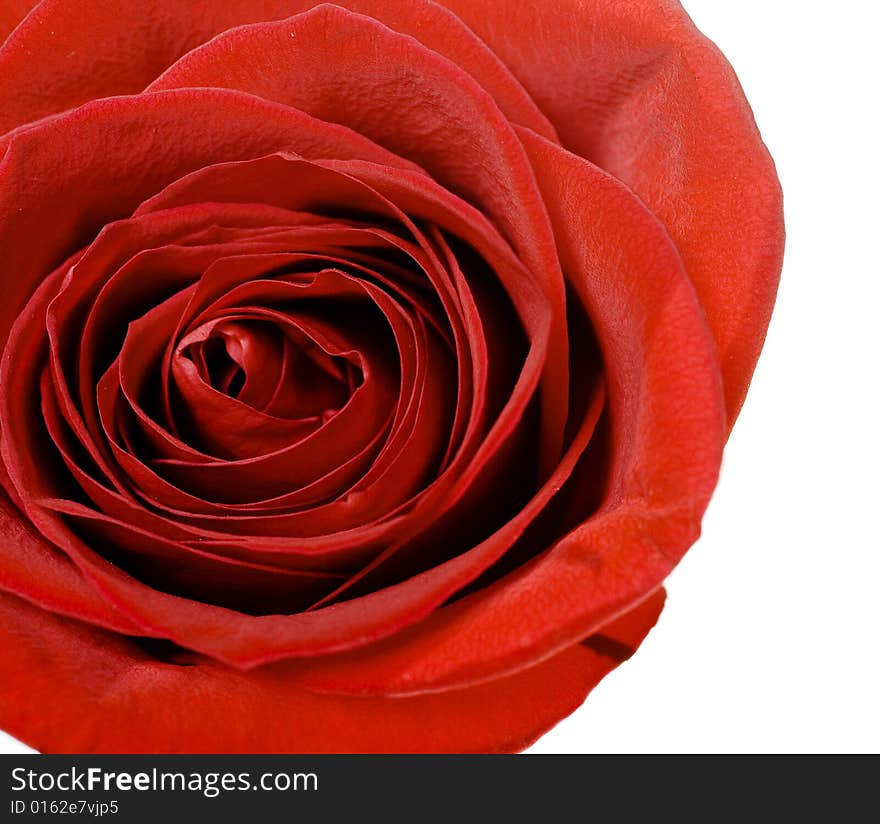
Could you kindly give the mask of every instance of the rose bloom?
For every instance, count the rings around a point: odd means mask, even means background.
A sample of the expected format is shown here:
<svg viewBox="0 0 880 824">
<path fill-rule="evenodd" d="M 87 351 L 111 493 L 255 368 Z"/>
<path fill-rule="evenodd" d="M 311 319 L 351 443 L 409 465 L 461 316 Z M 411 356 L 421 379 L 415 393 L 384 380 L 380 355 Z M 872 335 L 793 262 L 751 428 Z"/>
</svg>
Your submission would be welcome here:
<svg viewBox="0 0 880 824">
<path fill-rule="evenodd" d="M 0 726 L 37 749 L 53 752 L 504 752 L 521 750 L 580 705 L 595 683 L 635 651 L 663 608 L 663 581 L 694 541 L 764 338 L 776 290 L 783 245 L 781 194 L 773 167 L 732 69 L 674 0 L 340 0 L 335 5 L 296 0 L 0 0 L 0 679 Z"/>
</svg>

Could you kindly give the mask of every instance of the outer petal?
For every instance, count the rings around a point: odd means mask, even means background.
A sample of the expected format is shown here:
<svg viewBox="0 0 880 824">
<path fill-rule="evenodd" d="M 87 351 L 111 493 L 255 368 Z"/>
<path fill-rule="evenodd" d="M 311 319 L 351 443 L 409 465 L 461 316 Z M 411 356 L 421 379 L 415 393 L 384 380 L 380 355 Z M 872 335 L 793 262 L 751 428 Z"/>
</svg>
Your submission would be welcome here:
<svg viewBox="0 0 880 824">
<path fill-rule="evenodd" d="M 38 4 L 39 0 L 3 0 L 0 3 L 0 45 L 4 40 L 18 25 L 21 21 L 31 10 L 34 6 Z"/>
<path fill-rule="evenodd" d="M 26 593 L 29 600 L 61 615 L 72 615 L 95 624 L 121 632 L 137 633 L 140 629 L 105 600 L 62 553 L 52 547 L 28 525 L 14 508 L 4 493 L 0 492 L 0 534 L 4 543 L 0 568 L 0 589 Z"/>
<path fill-rule="evenodd" d="M 163 660 L 127 639 L 69 620 L 62 620 L 13 597 L 0 594 L 0 726 L 44 752 L 336 752 L 513 752 L 524 748 L 578 706 L 594 685 L 635 650 L 660 613 L 662 595 L 652 600 L 645 608 L 608 629 L 608 635 L 571 647 L 536 667 L 482 686 L 410 698 L 364 698 L 316 694 L 300 685 L 282 666 L 241 673 L 207 659 L 192 657 Z"/>
<path fill-rule="evenodd" d="M 0 53 L 0 99 L 8 101 L 0 115 L 0 133 L 101 97 L 140 92 L 179 57 L 225 31 L 246 24 L 285 18 L 308 10 L 319 4 L 313 0 L 197 0 L 185 4 L 168 0 L 90 0 L 87 25 L 83 25 L 83 8 L 80 0 L 43 0 L 39 9 Z M 547 137 L 554 137 L 553 128 L 501 61 L 453 14 L 430 0 L 341 0 L 338 5 L 380 20 L 397 31 L 414 36 L 473 75 L 493 95 L 507 116 Z M 5 0 L 0 6 L 0 44 L 3 38 L 3 21 L 10 32 L 32 0 Z M 5 21 L 1 9 L 12 5 Z"/>
<path fill-rule="evenodd" d="M 629 185 L 666 225 L 698 294 L 717 345 L 730 427 L 742 404 L 763 341 L 775 298 L 784 244 L 781 193 L 775 170 L 733 69 L 714 45 L 697 30 L 677 0 L 562 0 L 528 3 L 510 0 L 444 0 L 507 64 L 555 126 L 565 147 L 602 167 Z"/>
</svg>

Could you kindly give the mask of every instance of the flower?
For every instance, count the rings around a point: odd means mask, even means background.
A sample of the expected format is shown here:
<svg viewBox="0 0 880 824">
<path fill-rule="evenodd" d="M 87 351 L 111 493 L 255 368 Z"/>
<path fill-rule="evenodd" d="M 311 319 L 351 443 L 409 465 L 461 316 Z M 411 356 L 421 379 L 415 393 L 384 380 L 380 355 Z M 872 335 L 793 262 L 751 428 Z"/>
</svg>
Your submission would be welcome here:
<svg viewBox="0 0 880 824">
<path fill-rule="evenodd" d="M 289 0 L 136 3 L 42 0 L 21 21 L 5 4 L 8 36 L 0 51 L 0 283 L 0 481 L 0 726 L 46 751 L 494 752 L 520 750 L 579 705 L 596 682 L 634 651 L 662 609 L 664 580 L 694 539 L 717 477 L 723 444 L 742 402 L 769 322 L 783 249 L 781 195 L 772 165 L 731 68 L 675 2 L 347 0 L 335 5 Z"/>
</svg>

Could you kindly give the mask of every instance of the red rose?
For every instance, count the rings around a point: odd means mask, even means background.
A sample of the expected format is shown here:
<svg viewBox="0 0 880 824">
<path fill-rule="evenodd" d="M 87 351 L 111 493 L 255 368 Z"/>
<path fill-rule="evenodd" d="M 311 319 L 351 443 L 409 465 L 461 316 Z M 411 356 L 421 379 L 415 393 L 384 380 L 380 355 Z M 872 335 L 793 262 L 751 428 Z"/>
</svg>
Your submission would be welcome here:
<svg viewBox="0 0 880 824">
<path fill-rule="evenodd" d="M 781 198 L 775 172 L 732 70 L 673 0 L 514 2 L 510 0 L 340 0 L 337 6 L 301 0 L 123 0 L 16 2 L 0 1 L 0 176 L 0 425 L 2 432 L 0 519 L 0 726 L 46 751 L 511 751 L 521 749 L 578 706 L 597 681 L 635 650 L 662 608 L 664 579 L 697 535 L 728 432 L 742 402 L 769 320 L 783 250 Z"/>
</svg>

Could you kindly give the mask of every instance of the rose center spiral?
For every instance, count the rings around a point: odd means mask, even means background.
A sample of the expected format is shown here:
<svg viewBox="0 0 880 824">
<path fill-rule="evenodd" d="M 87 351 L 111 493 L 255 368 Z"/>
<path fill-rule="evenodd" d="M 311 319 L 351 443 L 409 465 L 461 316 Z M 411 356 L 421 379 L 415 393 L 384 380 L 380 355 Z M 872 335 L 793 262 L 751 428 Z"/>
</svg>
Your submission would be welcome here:
<svg viewBox="0 0 880 824">
<path fill-rule="evenodd" d="M 178 356 L 191 361 L 203 383 L 222 394 L 235 399 L 256 410 L 279 418 L 328 420 L 345 406 L 354 391 L 363 381 L 361 369 L 353 360 L 329 352 L 304 329 L 292 325 L 282 328 L 273 322 L 244 318 L 231 318 L 204 324 L 182 339 L 178 347 Z"/>
</svg>

